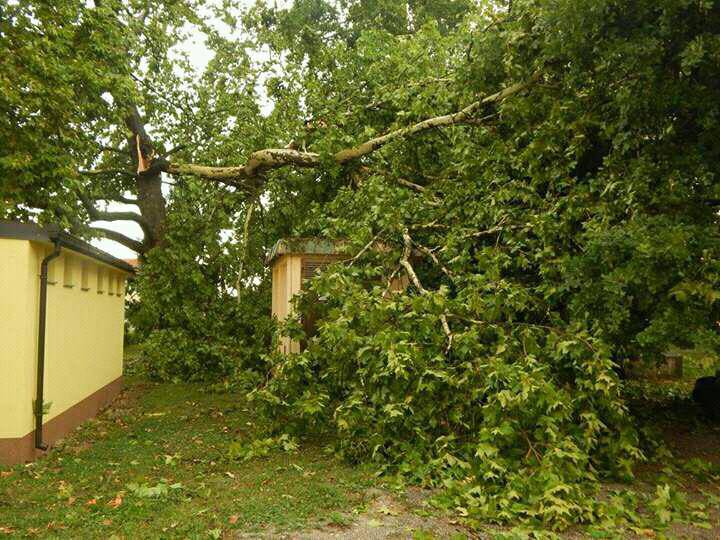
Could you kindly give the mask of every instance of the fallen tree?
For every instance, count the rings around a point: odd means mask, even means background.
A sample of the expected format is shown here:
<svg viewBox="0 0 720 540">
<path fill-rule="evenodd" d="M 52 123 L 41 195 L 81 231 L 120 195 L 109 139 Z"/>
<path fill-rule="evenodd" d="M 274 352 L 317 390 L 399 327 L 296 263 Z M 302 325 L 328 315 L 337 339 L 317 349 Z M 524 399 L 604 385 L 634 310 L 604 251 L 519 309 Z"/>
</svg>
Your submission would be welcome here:
<svg viewBox="0 0 720 540">
<path fill-rule="evenodd" d="M 242 16 L 254 48 L 270 51 L 267 63 L 259 67 L 247 54 L 248 46 L 208 31 L 215 56 L 202 76 L 179 79 L 166 53 L 191 10 L 183 3 L 154 3 L 123 6 L 101 2 L 56 32 L 73 43 L 52 52 L 73 68 L 68 50 L 88 64 L 71 71 L 81 106 L 67 110 L 50 85 L 38 84 L 31 53 L 19 45 L 23 36 L 47 47 L 35 20 L 53 28 L 59 13 L 41 5 L 0 36 L 28 59 L 14 68 L 26 88 L 37 88 L 45 101 L 13 88 L 1 95 L 4 120 L 3 201 L 23 201 L 3 213 L 12 217 L 45 207 L 44 219 L 72 216 L 83 226 L 98 219 L 132 218 L 146 234 L 142 242 L 126 241 L 147 255 L 138 285 L 144 302 L 139 312 L 153 376 L 170 379 L 242 378 L 279 430 L 323 433 L 348 460 L 374 460 L 382 470 L 411 481 L 447 487 L 448 505 L 473 520 L 545 522 L 559 528 L 600 519 L 603 507 L 593 496 L 600 478 L 629 478 L 642 453 L 623 397 L 622 367 L 637 360 L 651 363 L 671 346 L 718 351 L 720 237 L 717 233 L 718 169 L 718 9 L 710 3 L 606 0 L 545 2 L 514 0 L 512 9 L 462 2 L 357 1 L 346 3 L 298 1 L 288 10 L 259 5 Z M 349 260 L 308 285 L 310 297 L 321 298 L 318 332 L 301 355 L 267 357 L 269 277 L 262 258 L 276 239 L 292 235 L 345 238 L 356 251 Z M 101 55 L 84 38 L 114 29 L 134 46 L 130 66 L 112 47 Z M 95 203 L 113 198 L 138 205 L 138 216 L 106 211 Z M 403 272 L 412 284 L 404 294 L 390 294 L 386 284 Z M 113 77 L 82 79 L 99 66 L 112 66 Z M 259 84 L 274 107 L 260 114 Z M 292 320 L 284 331 L 301 338 L 302 327 Z M 68 93 L 63 72 L 47 75 Z M 96 98 L 107 90 L 113 101 Z M 374 241 L 388 249 L 369 250 Z"/>
</svg>

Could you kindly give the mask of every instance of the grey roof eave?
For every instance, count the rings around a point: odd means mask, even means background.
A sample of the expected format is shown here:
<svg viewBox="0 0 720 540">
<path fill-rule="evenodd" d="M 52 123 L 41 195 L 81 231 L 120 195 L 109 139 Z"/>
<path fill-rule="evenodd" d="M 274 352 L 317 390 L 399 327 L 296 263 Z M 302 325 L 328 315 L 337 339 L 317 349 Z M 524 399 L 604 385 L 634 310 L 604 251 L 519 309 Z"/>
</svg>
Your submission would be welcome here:
<svg viewBox="0 0 720 540">
<path fill-rule="evenodd" d="M 46 243 L 59 243 L 66 248 L 114 267 L 130 274 L 134 274 L 135 270 L 131 265 L 95 247 L 81 239 L 67 233 L 55 225 L 51 225 L 43 227 L 33 223 L 24 223 L 12 221 L 0 221 L 0 238 L 24 240 Z"/>
</svg>

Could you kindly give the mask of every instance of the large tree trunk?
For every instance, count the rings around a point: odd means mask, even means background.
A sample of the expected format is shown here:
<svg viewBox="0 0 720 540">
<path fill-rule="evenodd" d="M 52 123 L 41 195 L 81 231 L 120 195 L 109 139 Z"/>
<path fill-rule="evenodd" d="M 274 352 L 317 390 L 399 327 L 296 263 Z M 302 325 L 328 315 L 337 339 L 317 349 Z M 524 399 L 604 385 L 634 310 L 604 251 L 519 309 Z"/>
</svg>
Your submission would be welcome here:
<svg viewBox="0 0 720 540">
<path fill-rule="evenodd" d="M 147 175 L 138 175 L 137 180 L 137 204 L 144 221 L 147 223 L 147 228 L 146 237 L 143 243 L 146 251 L 163 244 L 166 213 L 166 203 L 162 191 L 162 177 L 160 172 Z"/>
<path fill-rule="evenodd" d="M 144 228 L 145 238 L 143 242 L 143 253 L 163 244 L 166 215 L 166 202 L 162 192 L 162 168 L 159 163 L 162 159 L 155 160 L 155 148 L 146 131 L 142 120 L 135 106 L 132 106 L 125 123 L 132 133 L 128 141 L 128 146 L 131 153 L 132 160 L 136 167 L 137 204 L 146 227 Z"/>
</svg>

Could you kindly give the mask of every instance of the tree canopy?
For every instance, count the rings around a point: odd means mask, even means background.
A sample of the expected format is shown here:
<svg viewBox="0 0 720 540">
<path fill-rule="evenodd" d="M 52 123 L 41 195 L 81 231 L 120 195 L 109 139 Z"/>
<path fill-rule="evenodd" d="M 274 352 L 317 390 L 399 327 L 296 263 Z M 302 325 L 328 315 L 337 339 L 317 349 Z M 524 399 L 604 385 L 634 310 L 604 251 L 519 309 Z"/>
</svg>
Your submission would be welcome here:
<svg viewBox="0 0 720 540">
<path fill-rule="evenodd" d="M 93 220 L 128 219 L 140 223 L 146 236 L 140 243 L 100 230 L 146 255 L 140 315 L 158 376 L 191 378 L 246 370 L 258 384 L 252 395 L 285 430 L 335 432 L 338 450 L 351 459 L 372 459 L 413 480 L 448 486 L 453 505 L 477 519 L 536 519 L 559 525 L 596 519 L 600 508 L 588 494 L 602 475 L 628 475 L 641 452 L 623 396 L 622 372 L 630 362 L 653 362 L 672 347 L 716 350 L 719 288 L 720 8 L 714 0 L 519 0 L 504 2 L 460 0 L 297 0 L 283 9 L 262 1 L 247 9 L 194 2 L 19 1 L 2 8 L 0 84 L 0 197 L 3 216 L 59 220 L 88 235 Z M 318 330 L 302 354 L 259 356 L 269 346 L 268 275 L 262 261 L 273 241 L 288 235 L 345 238 L 357 254 L 308 284 L 308 294 L 321 299 Z M 189 31 L 203 34 L 214 57 L 197 74 L 177 48 Z M 136 203 L 139 213 L 107 214 L 97 203 L 108 200 Z M 386 284 L 399 272 L 409 275 L 410 289 L 391 295 Z M 291 320 L 282 331 L 296 336 L 302 329 Z M 182 354 L 163 355 L 175 343 Z"/>
</svg>

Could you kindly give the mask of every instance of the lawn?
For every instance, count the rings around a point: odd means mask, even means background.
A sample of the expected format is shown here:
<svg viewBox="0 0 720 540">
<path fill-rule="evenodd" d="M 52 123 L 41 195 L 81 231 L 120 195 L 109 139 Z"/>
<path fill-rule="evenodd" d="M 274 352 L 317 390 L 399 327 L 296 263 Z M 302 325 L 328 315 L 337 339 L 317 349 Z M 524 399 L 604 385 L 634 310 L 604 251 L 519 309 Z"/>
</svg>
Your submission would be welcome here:
<svg viewBox="0 0 720 540">
<path fill-rule="evenodd" d="M 280 448 L 270 448 L 267 455 L 246 461 L 230 457 L 228 449 L 235 443 L 253 440 L 260 429 L 252 412 L 233 392 L 212 392 L 202 385 L 180 384 L 156 384 L 129 379 L 127 389 L 107 412 L 83 425 L 58 448 L 36 463 L 0 470 L 0 533 L 81 538 L 104 537 L 140 538 L 147 537 L 219 537 L 233 531 L 287 530 L 344 519 L 339 514 L 364 505 L 364 493 L 374 477 L 367 469 L 348 466 L 325 454 L 320 445 L 304 444 L 299 451 L 288 452 Z"/>
<path fill-rule="evenodd" d="M 43 459 L 29 465 L 0 469 L 0 535 L 79 538 L 217 538 L 275 536 L 293 531 L 305 538 L 459 538 L 474 535 L 454 520 L 427 506 L 428 494 L 408 489 L 404 494 L 381 489 L 371 468 L 344 464 L 325 451 L 323 441 L 305 441 L 296 449 L 290 440 L 258 445 L 265 432 L 240 392 L 193 384 L 157 384 L 133 377 L 127 379 L 127 388 L 108 410 L 84 424 Z M 614 538 L 643 536 L 665 538 L 720 538 L 720 427 L 701 421 L 689 400 L 690 380 L 670 384 L 636 383 L 631 405 L 640 422 L 646 451 L 653 458 L 637 467 L 637 482 L 630 484 L 606 484 L 600 492 L 608 504 L 594 525 L 561 533 L 564 538 Z M 479 525 L 485 538 L 528 538 L 528 529 Z"/>
</svg>

